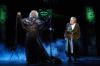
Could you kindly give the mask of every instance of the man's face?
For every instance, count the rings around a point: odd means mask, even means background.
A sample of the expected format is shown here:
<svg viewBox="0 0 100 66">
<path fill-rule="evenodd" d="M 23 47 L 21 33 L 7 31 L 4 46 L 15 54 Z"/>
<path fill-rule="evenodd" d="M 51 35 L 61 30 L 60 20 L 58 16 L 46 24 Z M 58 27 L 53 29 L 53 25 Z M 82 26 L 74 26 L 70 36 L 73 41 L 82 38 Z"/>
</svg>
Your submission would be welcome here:
<svg viewBox="0 0 100 66">
<path fill-rule="evenodd" d="M 70 20 L 70 24 L 73 25 L 75 22 L 76 24 L 76 19 L 75 18 L 71 18 Z"/>
<path fill-rule="evenodd" d="M 34 11 L 32 11 L 32 16 L 35 17 L 36 15 Z"/>
</svg>

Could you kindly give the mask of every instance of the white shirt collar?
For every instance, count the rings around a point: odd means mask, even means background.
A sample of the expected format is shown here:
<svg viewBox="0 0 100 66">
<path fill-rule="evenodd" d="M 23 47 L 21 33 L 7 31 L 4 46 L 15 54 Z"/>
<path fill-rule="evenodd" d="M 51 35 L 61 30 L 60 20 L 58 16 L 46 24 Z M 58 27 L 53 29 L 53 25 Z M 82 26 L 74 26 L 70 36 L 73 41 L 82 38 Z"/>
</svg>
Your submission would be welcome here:
<svg viewBox="0 0 100 66">
<path fill-rule="evenodd" d="M 75 27 L 76 23 L 72 24 L 74 25 L 71 25 L 72 31 Z"/>
</svg>

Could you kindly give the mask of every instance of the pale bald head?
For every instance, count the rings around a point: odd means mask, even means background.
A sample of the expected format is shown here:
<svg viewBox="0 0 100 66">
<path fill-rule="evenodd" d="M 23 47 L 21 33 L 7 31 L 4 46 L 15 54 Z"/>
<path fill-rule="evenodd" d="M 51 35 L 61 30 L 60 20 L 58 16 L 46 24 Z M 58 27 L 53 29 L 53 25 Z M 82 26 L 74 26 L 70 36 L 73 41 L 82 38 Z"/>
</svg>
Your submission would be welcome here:
<svg viewBox="0 0 100 66">
<path fill-rule="evenodd" d="M 75 24 L 77 21 L 76 17 L 71 17 L 70 20 L 70 24 Z"/>
</svg>

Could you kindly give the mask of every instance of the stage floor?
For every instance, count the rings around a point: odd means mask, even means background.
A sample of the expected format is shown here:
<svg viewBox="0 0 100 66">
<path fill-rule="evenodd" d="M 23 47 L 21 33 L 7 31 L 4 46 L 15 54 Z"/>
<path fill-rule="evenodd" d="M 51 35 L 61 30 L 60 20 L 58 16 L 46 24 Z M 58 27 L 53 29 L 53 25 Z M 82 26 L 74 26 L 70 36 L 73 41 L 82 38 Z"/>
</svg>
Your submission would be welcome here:
<svg viewBox="0 0 100 66">
<path fill-rule="evenodd" d="M 95 56 L 81 56 L 79 57 L 77 62 L 69 63 L 67 62 L 68 58 L 65 54 L 64 50 L 65 51 L 64 49 L 61 49 L 65 47 L 64 44 L 64 40 L 58 40 L 55 45 L 54 43 L 52 46 L 53 51 L 52 49 L 52 52 L 54 57 L 59 58 L 62 62 L 62 64 L 54 64 L 50 63 L 42 64 L 33 64 L 30 66 L 46 66 L 44 65 L 49 66 L 83 66 L 87 65 L 90 66 L 88 65 L 96 66 L 94 65 L 98 66 L 96 65 L 100 66 L 100 55 L 99 57 Z M 0 66 L 9 66 L 7 65 L 12 66 L 27 66 L 26 61 L 25 48 L 23 47 L 18 46 L 16 50 L 15 51 L 11 51 L 5 47 L 5 46 L 2 42 L 2 45 L 0 42 Z M 50 46 L 44 46 L 44 47 L 49 55 L 51 54 L 49 53 L 50 51 Z"/>
<path fill-rule="evenodd" d="M 78 61 L 76 62 L 69 62 L 71 63 L 68 62 L 60 64 L 47 63 L 39 64 L 33 64 L 27 65 L 27 64 L 23 62 L 13 61 L 0 61 L 0 66 L 9 66 L 7 65 L 12 66 L 83 66 L 87 65 L 90 66 L 88 65 L 96 66 L 94 65 L 99 66 L 100 66 L 100 57 L 82 57 L 78 58 Z"/>
</svg>

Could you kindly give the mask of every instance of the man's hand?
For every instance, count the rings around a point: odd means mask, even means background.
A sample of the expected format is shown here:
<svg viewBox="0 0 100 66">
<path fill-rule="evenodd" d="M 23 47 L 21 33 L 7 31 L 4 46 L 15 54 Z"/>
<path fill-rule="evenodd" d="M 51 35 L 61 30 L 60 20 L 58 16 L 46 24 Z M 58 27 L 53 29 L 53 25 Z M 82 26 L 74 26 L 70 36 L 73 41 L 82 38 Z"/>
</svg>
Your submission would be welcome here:
<svg viewBox="0 0 100 66">
<path fill-rule="evenodd" d="M 17 12 L 17 16 L 21 16 L 21 12 Z"/>
</svg>

